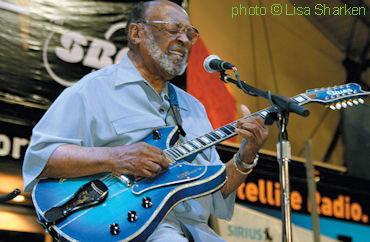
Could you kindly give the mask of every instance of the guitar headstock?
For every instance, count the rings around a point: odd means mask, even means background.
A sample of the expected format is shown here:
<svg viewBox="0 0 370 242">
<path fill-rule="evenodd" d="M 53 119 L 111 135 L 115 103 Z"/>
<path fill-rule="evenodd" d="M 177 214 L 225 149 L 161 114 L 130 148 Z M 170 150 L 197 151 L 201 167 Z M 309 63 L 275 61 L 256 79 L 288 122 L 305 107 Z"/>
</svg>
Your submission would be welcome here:
<svg viewBox="0 0 370 242">
<path fill-rule="evenodd" d="M 361 90 L 360 84 L 352 83 L 326 88 L 320 88 L 307 90 L 305 94 L 308 98 L 309 97 L 311 102 L 317 102 L 329 107 L 334 110 L 338 110 L 350 106 L 362 104 L 364 103 L 364 99 L 360 98 L 365 96 L 370 95 L 370 92 L 365 91 Z"/>
</svg>

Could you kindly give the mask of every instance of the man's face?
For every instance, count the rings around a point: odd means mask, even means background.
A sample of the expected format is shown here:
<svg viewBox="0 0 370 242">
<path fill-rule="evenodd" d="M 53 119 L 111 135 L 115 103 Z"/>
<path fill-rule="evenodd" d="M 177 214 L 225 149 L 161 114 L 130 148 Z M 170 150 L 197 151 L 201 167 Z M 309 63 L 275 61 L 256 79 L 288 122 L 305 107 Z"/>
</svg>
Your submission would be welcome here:
<svg viewBox="0 0 370 242">
<path fill-rule="evenodd" d="M 181 7 L 165 4 L 148 7 L 146 21 L 164 21 L 169 23 L 151 23 L 151 22 L 143 24 L 143 28 L 145 35 L 143 42 L 143 46 L 145 50 L 144 56 L 147 55 L 154 63 L 153 74 L 160 73 L 161 77 L 165 71 L 165 76 L 170 76 L 172 77 L 183 74 L 186 69 L 192 44 L 185 33 L 173 34 L 167 31 L 177 26 L 177 27 L 190 26 L 190 23 L 187 15 Z"/>
<path fill-rule="evenodd" d="M 162 68 L 171 75 L 175 76 L 183 74 L 187 66 L 189 54 L 189 50 L 183 47 L 176 43 L 168 47 L 164 52 L 160 47 L 153 34 L 145 28 L 143 28 L 149 41 L 145 43 L 145 48 L 147 49 L 148 53 L 153 60 Z"/>
</svg>

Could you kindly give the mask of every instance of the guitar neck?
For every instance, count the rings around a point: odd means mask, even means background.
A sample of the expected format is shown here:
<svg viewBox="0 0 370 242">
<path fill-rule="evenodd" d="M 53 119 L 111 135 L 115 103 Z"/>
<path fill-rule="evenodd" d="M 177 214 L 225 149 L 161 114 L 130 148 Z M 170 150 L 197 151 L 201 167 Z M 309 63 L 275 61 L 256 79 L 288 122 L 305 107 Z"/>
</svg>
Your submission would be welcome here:
<svg viewBox="0 0 370 242">
<path fill-rule="evenodd" d="M 168 149 L 164 150 L 164 152 L 175 160 L 180 160 L 186 158 L 186 157 L 199 152 L 211 146 L 215 145 L 236 135 L 235 128 L 238 121 L 254 117 L 259 116 L 264 119 L 266 118 L 268 114 L 274 110 L 272 107 L 269 107 L 233 122 L 219 128 L 203 135 L 199 137 L 181 144 L 174 146 Z M 309 98 L 304 94 L 300 94 L 292 98 L 297 104 L 302 105 L 308 102 Z"/>
<path fill-rule="evenodd" d="M 359 85 L 354 83 L 348 83 L 348 84 L 326 88 L 312 89 L 291 98 L 296 103 L 301 106 L 311 102 L 315 102 L 327 106 L 334 110 L 339 109 L 342 107 L 357 105 L 364 102 L 360 97 L 370 95 L 370 92 L 363 91 Z M 186 158 L 186 157 L 199 152 L 213 145 L 215 145 L 236 135 L 235 131 L 236 125 L 239 120 L 246 119 L 257 116 L 261 117 L 265 120 L 268 114 L 276 110 L 272 107 L 270 107 L 228 124 L 192 140 L 186 142 L 172 147 L 163 151 L 175 160 L 180 160 Z"/>
</svg>

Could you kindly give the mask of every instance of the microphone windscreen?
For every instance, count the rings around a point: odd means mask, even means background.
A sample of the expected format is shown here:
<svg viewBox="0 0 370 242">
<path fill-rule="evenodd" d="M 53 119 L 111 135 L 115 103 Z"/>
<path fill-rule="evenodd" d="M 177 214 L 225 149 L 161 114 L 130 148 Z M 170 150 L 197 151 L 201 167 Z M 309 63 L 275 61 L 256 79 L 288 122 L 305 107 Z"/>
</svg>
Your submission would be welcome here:
<svg viewBox="0 0 370 242">
<path fill-rule="evenodd" d="M 212 60 L 220 60 L 220 58 L 216 55 L 211 55 L 207 57 L 204 61 L 203 66 L 205 70 L 209 73 L 214 73 L 218 71 L 216 70 L 212 68 L 211 68 L 210 64 Z"/>
</svg>

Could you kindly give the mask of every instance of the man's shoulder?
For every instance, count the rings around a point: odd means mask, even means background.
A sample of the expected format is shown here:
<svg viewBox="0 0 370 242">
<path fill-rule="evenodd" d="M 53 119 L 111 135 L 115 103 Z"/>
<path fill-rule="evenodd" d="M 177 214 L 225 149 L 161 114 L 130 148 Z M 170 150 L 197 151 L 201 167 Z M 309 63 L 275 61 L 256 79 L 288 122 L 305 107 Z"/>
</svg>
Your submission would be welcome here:
<svg viewBox="0 0 370 242">
<path fill-rule="evenodd" d="M 84 86 L 92 84 L 92 83 L 97 84 L 105 84 L 113 82 L 114 84 L 114 78 L 115 80 L 117 69 L 118 71 L 118 67 L 117 63 L 112 65 L 106 66 L 98 70 L 92 72 L 86 75 L 79 80 L 75 85 L 80 88 Z"/>
<path fill-rule="evenodd" d="M 112 86 L 114 85 L 114 81 L 116 77 L 116 73 L 118 68 L 116 64 L 113 64 L 87 74 L 84 76 L 72 86 L 65 89 L 68 92 L 76 92 L 93 91 L 90 89 L 101 90 L 105 86 Z"/>
</svg>

